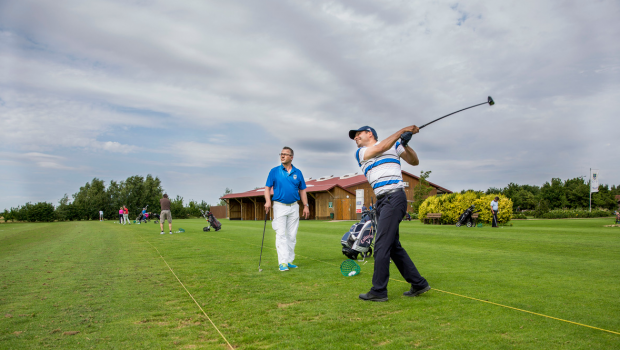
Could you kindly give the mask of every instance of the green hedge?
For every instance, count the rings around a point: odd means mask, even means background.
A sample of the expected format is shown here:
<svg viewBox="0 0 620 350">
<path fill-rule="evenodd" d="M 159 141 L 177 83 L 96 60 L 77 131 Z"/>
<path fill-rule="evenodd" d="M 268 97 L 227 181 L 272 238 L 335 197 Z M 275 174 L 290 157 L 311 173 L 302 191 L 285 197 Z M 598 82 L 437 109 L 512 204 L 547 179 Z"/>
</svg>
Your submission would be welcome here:
<svg viewBox="0 0 620 350">
<path fill-rule="evenodd" d="M 558 209 L 554 210 L 551 210 L 545 213 L 536 213 L 537 218 L 553 219 L 568 218 L 590 218 L 605 217 L 614 216 L 613 211 L 601 210 L 592 210 L 591 212 L 587 210 L 567 209 Z"/>
<path fill-rule="evenodd" d="M 474 203 L 476 210 L 482 210 L 479 214 L 478 222 L 490 223 L 492 219 L 492 215 L 490 206 L 490 202 L 497 196 L 500 198 L 499 203 L 498 223 L 505 223 L 511 220 L 513 210 L 512 208 L 513 204 L 511 200 L 502 194 L 490 194 L 486 195 L 481 192 L 476 192 L 470 191 L 465 193 L 455 193 L 429 197 L 422 204 L 419 209 L 419 219 L 423 222 L 428 213 L 442 213 L 441 220 L 442 224 L 455 224 L 460 216 L 467 208 Z"/>
<path fill-rule="evenodd" d="M 53 222 L 56 218 L 55 210 L 53 204 L 45 202 L 41 202 L 34 204 L 28 202 L 23 206 L 19 206 L 16 208 L 11 208 L 9 212 L 6 208 L 2 214 L 5 223 L 9 220 L 14 221 L 45 222 Z"/>
</svg>

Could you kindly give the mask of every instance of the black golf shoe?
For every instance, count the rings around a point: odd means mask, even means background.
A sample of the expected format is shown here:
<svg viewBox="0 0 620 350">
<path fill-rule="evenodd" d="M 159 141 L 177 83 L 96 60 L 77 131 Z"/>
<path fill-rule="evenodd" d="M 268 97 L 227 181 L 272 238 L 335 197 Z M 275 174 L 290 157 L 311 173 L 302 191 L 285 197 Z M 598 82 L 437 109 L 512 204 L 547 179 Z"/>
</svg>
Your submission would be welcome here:
<svg viewBox="0 0 620 350">
<path fill-rule="evenodd" d="M 370 292 L 367 293 L 359 295 L 359 299 L 367 301 L 371 301 L 382 302 L 388 301 L 388 297 L 382 297 L 375 295 Z"/>
<path fill-rule="evenodd" d="M 403 293 L 404 296 L 413 297 L 418 296 L 430 290 L 431 289 L 430 285 L 428 285 L 424 288 L 420 289 L 416 289 L 413 287 L 408 291 Z"/>
</svg>

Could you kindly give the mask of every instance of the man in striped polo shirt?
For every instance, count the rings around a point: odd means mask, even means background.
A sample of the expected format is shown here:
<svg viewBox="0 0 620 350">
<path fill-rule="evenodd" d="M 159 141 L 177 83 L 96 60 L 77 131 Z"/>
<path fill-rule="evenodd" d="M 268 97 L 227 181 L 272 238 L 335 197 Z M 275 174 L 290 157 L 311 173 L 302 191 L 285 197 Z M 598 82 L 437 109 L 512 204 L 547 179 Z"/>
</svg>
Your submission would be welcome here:
<svg viewBox="0 0 620 350">
<path fill-rule="evenodd" d="M 376 206 L 377 212 L 377 233 L 375 238 L 374 253 L 375 264 L 372 282 L 373 286 L 368 293 L 358 295 L 360 299 L 374 301 L 388 301 L 387 285 L 389 278 L 390 259 L 394 262 L 400 273 L 411 285 L 411 289 L 403 294 L 407 296 L 417 296 L 430 290 L 429 284 L 420 274 L 399 240 L 399 225 L 407 211 L 407 201 L 402 180 L 400 158 L 412 165 L 417 166 L 419 162 L 416 152 L 407 145 L 403 146 L 399 141 L 403 133 L 408 132 L 415 134 L 419 132 L 419 128 L 414 125 L 402 129 L 380 142 L 374 129 L 368 126 L 349 131 L 349 137 L 356 142 L 358 149 L 355 155 L 358 163 L 374 190 L 377 200 Z"/>
</svg>

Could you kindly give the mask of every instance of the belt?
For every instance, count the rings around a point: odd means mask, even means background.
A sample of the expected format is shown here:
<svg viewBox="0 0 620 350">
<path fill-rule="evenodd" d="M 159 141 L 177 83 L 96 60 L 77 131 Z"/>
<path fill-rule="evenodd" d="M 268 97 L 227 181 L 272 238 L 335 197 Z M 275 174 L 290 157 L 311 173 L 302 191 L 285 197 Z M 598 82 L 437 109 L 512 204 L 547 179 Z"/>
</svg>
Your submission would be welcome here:
<svg viewBox="0 0 620 350">
<path fill-rule="evenodd" d="M 276 201 L 273 202 L 277 203 L 287 206 L 294 206 L 292 205 L 297 204 L 297 202 L 295 202 L 288 204 Z"/>
<path fill-rule="evenodd" d="M 400 191 L 404 192 L 404 189 L 400 188 L 397 188 L 390 190 L 381 194 L 377 195 L 377 200 L 379 200 L 385 197 L 398 192 Z"/>
</svg>

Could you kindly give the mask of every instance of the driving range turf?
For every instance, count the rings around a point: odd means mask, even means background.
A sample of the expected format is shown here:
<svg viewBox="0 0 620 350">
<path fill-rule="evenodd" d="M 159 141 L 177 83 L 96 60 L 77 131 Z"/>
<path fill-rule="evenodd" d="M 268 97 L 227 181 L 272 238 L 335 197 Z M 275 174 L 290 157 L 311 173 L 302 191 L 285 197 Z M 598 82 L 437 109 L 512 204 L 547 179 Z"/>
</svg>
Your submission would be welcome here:
<svg viewBox="0 0 620 350">
<path fill-rule="evenodd" d="M 295 262 L 300 267 L 286 272 L 278 271 L 273 232 L 268 221 L 261 272 L 257 271 L 264 221 L 222 221 L 222 232 L 203 232 L 204 220 L 174 220 L 173 231 L 181 227 L 187 232 L 160 235 L 158 224 L 122 226 L 109 221 L 0 224 L 0 349 L 72 348 L 77 349 L 229 349 L 227 341 L 236 349 L 356 349 L 374 347 L 389 349 L 417 348 L 422 349 L 605 349 L 620 348 L 620 227 L 605 227 L 612 219 L 514 221 L 514 226 L 495 229 L 424 225 L 417 221 L 401 223 L 401 242 L 434 290 L 412 299 L 401 294 L 410 288 L 392 265 L 388 303 L 363 302 L 357 298 L 371 287 L 372 260 L 361 264 L 361 274 L 344 278 L 338 267 L 344 259 L 339 240 L 353 222 L 301 221 L 298 235 Z"/>
</svg>

